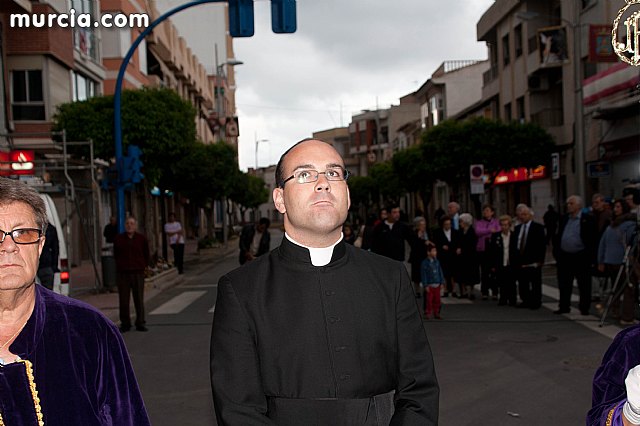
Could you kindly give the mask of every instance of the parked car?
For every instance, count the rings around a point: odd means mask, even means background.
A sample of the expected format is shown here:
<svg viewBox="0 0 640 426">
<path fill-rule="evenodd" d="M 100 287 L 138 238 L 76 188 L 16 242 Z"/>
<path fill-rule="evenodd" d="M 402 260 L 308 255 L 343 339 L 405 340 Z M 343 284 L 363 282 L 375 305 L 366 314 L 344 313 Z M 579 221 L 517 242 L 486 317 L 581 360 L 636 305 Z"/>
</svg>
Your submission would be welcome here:
<svg viewBox="0 0 640 426">
<path fill-rule="evenodd" d="M 45 204 L 49 223 L 56 228 L 59 244 L 59 253 L 58 270 L 54 275 L 54 283 L 53 290 L 57 293 L 69 296 L 70 277 L 70 273 L 66 240 L 66 235 L 61 222 L 54 202 L 50 195 L 42 193 L 39 194 Z"/>
</svg>

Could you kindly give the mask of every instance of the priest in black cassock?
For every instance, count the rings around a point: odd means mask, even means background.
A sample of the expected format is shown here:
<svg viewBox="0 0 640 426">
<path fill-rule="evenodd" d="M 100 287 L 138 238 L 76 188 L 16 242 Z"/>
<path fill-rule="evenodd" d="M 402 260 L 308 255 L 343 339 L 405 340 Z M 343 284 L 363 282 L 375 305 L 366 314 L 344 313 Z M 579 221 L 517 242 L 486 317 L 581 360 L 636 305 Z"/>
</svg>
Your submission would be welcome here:
<svg viewBox="0 0 640 426">
<path fill-rule="evenodd" d="M 350 203 L 343 160 L 330 144 L 316 140 L 302 140 L 283 154 L 276 168 L 277 187 L 273 192 L 274 206 L 284 215 L 285 235 L 279 248 L 222 277 L 219 281 L 211 344 L 211 379 L 218 425 L 433 425 L 437 425 L 439 392 L 431 352 L 410 279 L 403 264 L 344 243 L 341 231 Z"/>
</svg>

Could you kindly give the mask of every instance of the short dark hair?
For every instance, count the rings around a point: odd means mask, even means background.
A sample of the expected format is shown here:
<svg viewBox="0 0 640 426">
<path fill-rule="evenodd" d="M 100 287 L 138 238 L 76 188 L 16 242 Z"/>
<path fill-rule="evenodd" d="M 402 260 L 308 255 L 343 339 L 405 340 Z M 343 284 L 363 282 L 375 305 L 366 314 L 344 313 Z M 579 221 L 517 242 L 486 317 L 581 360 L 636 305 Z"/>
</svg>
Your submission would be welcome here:
<svg viewBox="0 0 640 426">
<path fill-rule="evenodd" d="M 283 153 L 280 158 L 277 164 L 275 172 L 275 181 L 278 188 L 283 188 L 284 184 L 285 176 L 284 178 L 283 163 L 285 158 L 289 153 L 292 150 L 299 145 L 303 143 L 308 141 L 317 140 L 321 142 L 327 142 L 314 138 L 306 138 L 297 142 Z"/>
<path fill-rule="evenodd" d="M 4 177 L 0 177 L 0 205 L 6 205 L 18 202 L 26 204 L 32 209 L 37 227 L 44 233 L 46 229 L 48 222 L 45 202 L 40 196 L 37 191 L 20 181 Z"/>
<path fill-rule="evenodd" d="M 436 249 L 436 245 L 435 244 L 431 242 L 427 242 L 426 245 L 426 249 L 427 253 L 433 250 L 434 249 Z"/>
<path fill-rule="evenodd" d="M 448 215 L 444 215 L 440 217 L 439 222 L 440 227 L 442 227 L 445 221 L 452 221 L 452 218 Z"/>
</svg>

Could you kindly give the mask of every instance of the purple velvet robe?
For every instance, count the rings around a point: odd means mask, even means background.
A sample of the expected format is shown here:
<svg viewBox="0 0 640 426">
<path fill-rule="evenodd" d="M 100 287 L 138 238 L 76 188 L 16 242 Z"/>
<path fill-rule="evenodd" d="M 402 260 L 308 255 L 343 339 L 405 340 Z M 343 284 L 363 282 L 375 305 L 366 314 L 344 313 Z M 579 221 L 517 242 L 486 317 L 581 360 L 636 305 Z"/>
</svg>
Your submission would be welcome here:
<svg viewBox="0 0 640 426">
<path fill-rule="evenodd" d="M 626 399 L 625 379 L 629 370 L 640 364 L 640 324 L 626 328 L 617 335 L 605 354 L 603 360 L 594 377 L 592 395 L 592 407 L 587 416 L 587 426 L 606 425 L 609 414 L 613 410 L 611 417 L 611 425 L 622 426 L 622 409 Z"/>
<path fill-rule="evenodd" d="M 10 347 L 11 352 L 33 363 L 34 378 L 45 425 L 50 426 L 130 425 L 143 426 L 150 424 L 125 345 L 116 326 L 93 307 L 73 299 L 58 295 L 37 284 L 34 310 L 25 327 Z M 33 398 L 25 380 L 24 367 L 17 363 L 0 366 L 0 408 L 5 424 L 36 424 L 26 420 L 33 417 Z"/>
</svg>

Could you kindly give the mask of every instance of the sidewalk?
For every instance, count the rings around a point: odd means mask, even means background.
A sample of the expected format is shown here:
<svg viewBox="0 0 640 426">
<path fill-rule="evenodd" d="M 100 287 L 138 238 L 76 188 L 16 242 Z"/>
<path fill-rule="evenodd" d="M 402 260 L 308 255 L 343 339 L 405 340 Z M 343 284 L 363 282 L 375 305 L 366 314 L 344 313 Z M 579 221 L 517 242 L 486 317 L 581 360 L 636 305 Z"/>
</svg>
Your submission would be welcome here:
<svg viewBox="0 0 640 426">
<path fill-rule="evenodd" d="M 200 264 L 210 263 L 232 252 L 237 251 L 237 238 L 232 238 L 224 246 L 203 250 L 199 253 L 197 249 L 197 243 L 196 239 L 190 239 L 185 242 L 185 271 L 184 275 L 178 275 L 177 270 L 172 268 L 145 280 L 145 291 L 144 298 L 145 302 L 151 299 L 164 290 L 174 286 L 184 281 L 184 276 L 190 273 L 190 267 Z M 80 300 L 97 308 L 106 316 L 114 322 L 118 321 L 118 312 L 119 306 L 118 293 L 98 293 L 94 267 L 89 260 L 80 265 L 71 269 L 71 284 L 70 297 Z M 101 265 L 97 264 L 98 272 L 101 275 Z M 168 255 L 172 258 L 171 249 Z"/>
</svg>

